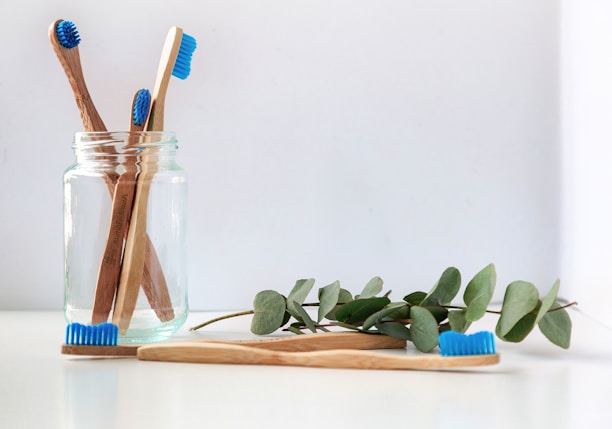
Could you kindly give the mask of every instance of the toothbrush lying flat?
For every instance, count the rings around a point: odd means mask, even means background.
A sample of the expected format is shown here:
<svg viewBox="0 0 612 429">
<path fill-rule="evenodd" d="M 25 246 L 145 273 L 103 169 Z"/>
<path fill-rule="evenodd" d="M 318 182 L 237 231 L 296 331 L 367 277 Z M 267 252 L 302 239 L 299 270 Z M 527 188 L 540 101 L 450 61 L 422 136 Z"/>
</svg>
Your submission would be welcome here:
<svg viewBox="0 0 612 429">
<path fill-rule="evenodd" d="M 335 332 L 329 333 L 308 334 L 261 340 L 227 341 L 204 339 L 197 339 L 186 341 L 188 343 L 204 342 L 209 343 L 236 344 L 251 348 L 260 348 L 270 350 L 290 352 L 300 352 L 313 350 L 346 349 L 385 349 L 406 348 L 406 342 L 386 335 L 367 334 L 351 332 Z M 61 349 L 62 354 L 88 356 L 136 356 L 138 348 L 144 345 L 117 345 L 117 327 L 109 323 L 95 326 L 88 326 L 76 324 L 71 324 L 67 327 L 66 336 L 66 342 Z"/>
<path fill-rule="evenodd" d="M 84 130 L 88 132 L 105 132 L 107 129 L 92 101 L 86 85 L 82 70 L 78 46 L 80 42 L 80 36 L 75 24 L 70 21 L 60 19 L 52 23 L 49 28 L 49 38 L 52 46 L 64 70 L 72 89 L 82 119 Z M 117 236 L 105 254 L 101 263 L 93 306 L 92 317 L 92 323 L 97 324 L 106 321 L 111 310 L 117 287 L 117 283 L 108 285 L 107 278 L 117 278 L 120 271 L 124 236 Z M 145 245 L 149 256 L 147 260 L 147 272 L 158 273 L 155 277 L 149 276 L 144 279 L 143 287 L 151 303 L 152 308 L 158 309 L 156 312 L 161 321 L 168 321 L 174 317 L 171 308 L 164 297 L 168 295 L 167 288 L 157 255 L 148 236 Z M 119 175 L 112 173 L 106 173 L 105 178 L 111 196 L 113 196 L 115 183 Z M 104 147 L 99 150 L 104 152 L 113 153 L 112 147 Z"/>
<path fill-rule="evenodd" d="M 157 170 L 156 157 L 153 153 L 156 148 L 146 148 L 141 151 L 140 160 L 141 169 L 138 176 L 136 193 L 125 248 L 120 280 L 112 320 L 118 327 L 120 332 L 124 333 L 128 328 L 136 303 L 140 285 L 143 279 L 146 256 L 145 251 L 145 241 L 148 200 L 150 184 Z M 153 91 L 151 109 L 146 129 L 150 131 L 163 131 L 163 121 L 165 97 L 170 78 L 174 74 L 183 79 L 188 76 L 191 56 L 196 46 L 195 39 L 185 33 L 178 27 L 172 27 L 169 32 L 163 48 L 155 86 Z"/>
<path fill-rule="evenodd" d="M 485 333 L 486 337 L 475 344 L 464 334 L 453 333 L 454 337 L 446 340 L 446 345 L 440 344 L 441 349 L 450 346 L 456 354 L 445 357 L 446 350 L 441 351 L 443 355 L 426 354 L 415 356 L 403 356 L 379 353 L 370 351 L 341 349 L 314 351 L 290 352 L 259 349 L 239 344 L 182 342 L 150 345 L 139 347 L 136 354 L 139 360 L 192 363 L 279 365 L 336 368 L 375 369 L 443 369 L 489 365 L 499 363 L 499 355 L 495 353 L 494 342 L 492 349 L 489 344 L 492 340 L 492 333 Z M 316 337 L 321 334 L 311 334 Z M 446 336 L 444 332 L 440 337 Z"/>
</svg>

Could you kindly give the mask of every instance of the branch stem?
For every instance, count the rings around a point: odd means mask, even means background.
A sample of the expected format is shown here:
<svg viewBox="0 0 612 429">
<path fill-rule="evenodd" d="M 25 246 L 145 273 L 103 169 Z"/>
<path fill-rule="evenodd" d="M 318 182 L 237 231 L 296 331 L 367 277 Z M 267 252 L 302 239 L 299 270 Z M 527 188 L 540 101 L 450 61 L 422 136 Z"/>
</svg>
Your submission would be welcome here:
<svg viewBox="0 0 612 429">
<path fill-rule="evenodd" d="M 248 311 L 243 311 L 229 314 L 212 319 L 195 326 L 190 328 L 189 331 L 194 331 L 211 324 L 216 322 L 235 317 L 246 315 L 254 314 L 254 310 L 246 310 Z"/>
</svg>

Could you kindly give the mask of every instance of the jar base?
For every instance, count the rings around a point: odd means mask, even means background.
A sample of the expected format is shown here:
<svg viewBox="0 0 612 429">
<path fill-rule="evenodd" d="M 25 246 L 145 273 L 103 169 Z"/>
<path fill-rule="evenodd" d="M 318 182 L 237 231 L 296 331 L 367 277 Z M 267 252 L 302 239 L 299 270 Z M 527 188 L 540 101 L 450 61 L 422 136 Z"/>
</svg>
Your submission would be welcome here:
<svg viewBox="0 0 612 429">
<path fill-rule="evenodd" d="M 142 344 L 158 342 L 166 340 L 172 337 L 184 324 L 188 315 L 188 308 L 178 309 L 174 308 L 175 318 L 166 322 L 160 322 L 153 310 L 135 310 L 129 327 L 125 334 L 119 334 L 118 339 L 118 344 Z M 75 323 L 90 324 L 91 309 L 73 309 L 67 308 L 65 311 L 65 317 L 68 323 Z"/>
</svg>

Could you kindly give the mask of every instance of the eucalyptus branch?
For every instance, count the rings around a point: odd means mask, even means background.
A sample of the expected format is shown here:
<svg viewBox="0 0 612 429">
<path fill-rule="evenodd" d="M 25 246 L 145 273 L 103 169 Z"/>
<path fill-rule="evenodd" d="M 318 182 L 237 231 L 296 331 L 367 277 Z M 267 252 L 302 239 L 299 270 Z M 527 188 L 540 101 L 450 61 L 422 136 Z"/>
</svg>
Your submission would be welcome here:
<svg viewBox="0 0 612 429">
<path fill-rule="evenodd" d="M 447 268 L 429 292 L 419 291 L 408 294 L 399 302 L 392 302 L 389 298 L 391 291 L 382 294 L 383 281 L 378 277 L 372 278 L 358 295 L 353 296 L 349 291 L 341 288 L 338 281 L 318 289 L 318 302 L 304 302 L 314 286 L 314 279 L 299 279 L 287 296 L 272 290 L 261 291 L 255 297 L 252 310 L 238 312 L 215 318 L 191 328 L 193 331 L 222 320 L 244 315 L 252 315 L 251 331 L 255 334 L 264 335 L 276 331 L 295 319 L 285 330 L 299 334 L 306 329 L 312 332 L 327 331 L 328 327 L 338 327 L 366 333 L 378 333 L 412 341 L 418 350 L 426 352 L 436 346 L 439 333 L 449 329 L 464 333 L 487 313 L 500 317 L 494 332 L 503 341 L 520 342 L 537 326 L 548 340 L 563 348 L 569 348 L 571 333 L 571 321 L 565 309 L 577 305 L 574 301 L 561 306 L 558 299 L 559 281 L 555 282 L 550 291 L 541 299 L 535 285 L 522 281 L 515 281 L 507 285 L 500 311 L 488 308 L 495 290 L 496 274 L 493 264 L 489 264 L 479 272 L 468 282 L 462 295 L 465 306 L 452 304 L 461 289 L 461 275 L 455 267 Z M 304 307 L 319 307 L 314 320 Z"/>
</svg>

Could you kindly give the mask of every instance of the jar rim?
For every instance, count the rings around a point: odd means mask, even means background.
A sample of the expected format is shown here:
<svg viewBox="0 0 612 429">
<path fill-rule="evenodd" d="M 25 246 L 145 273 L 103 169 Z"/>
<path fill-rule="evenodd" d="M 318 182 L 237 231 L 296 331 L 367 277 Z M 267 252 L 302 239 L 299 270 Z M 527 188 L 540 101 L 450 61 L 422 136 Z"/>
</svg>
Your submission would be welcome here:
<svg viewBox="0 0 612 429">
<path fill-rule="evenodd" d="M 79 131 L 74 133 L 74 139 L 81 138 L 104 138 L 108 136 L 134 136 L 138 135 L 145 136 L 166 136 L 169 138 L 176 138 L 176 133 L 173 131 L 164 130 L 158 131 L 146 131 L 148 130 L 138 131 L 121 130 L 117 131 Z"/>
<path fill-rule="evenodd" d="M 177 145 L 176 133 L 173 131 L 100 131 L 88 132 L 82 131 L 74 133 L 73 144 L 73 149 L 78 150 L 85 150 L 104 147 L 127 148 L 137 148 L 141 149 L 154 147 L 161 148 L 175 148 Z"/>
</svg>

